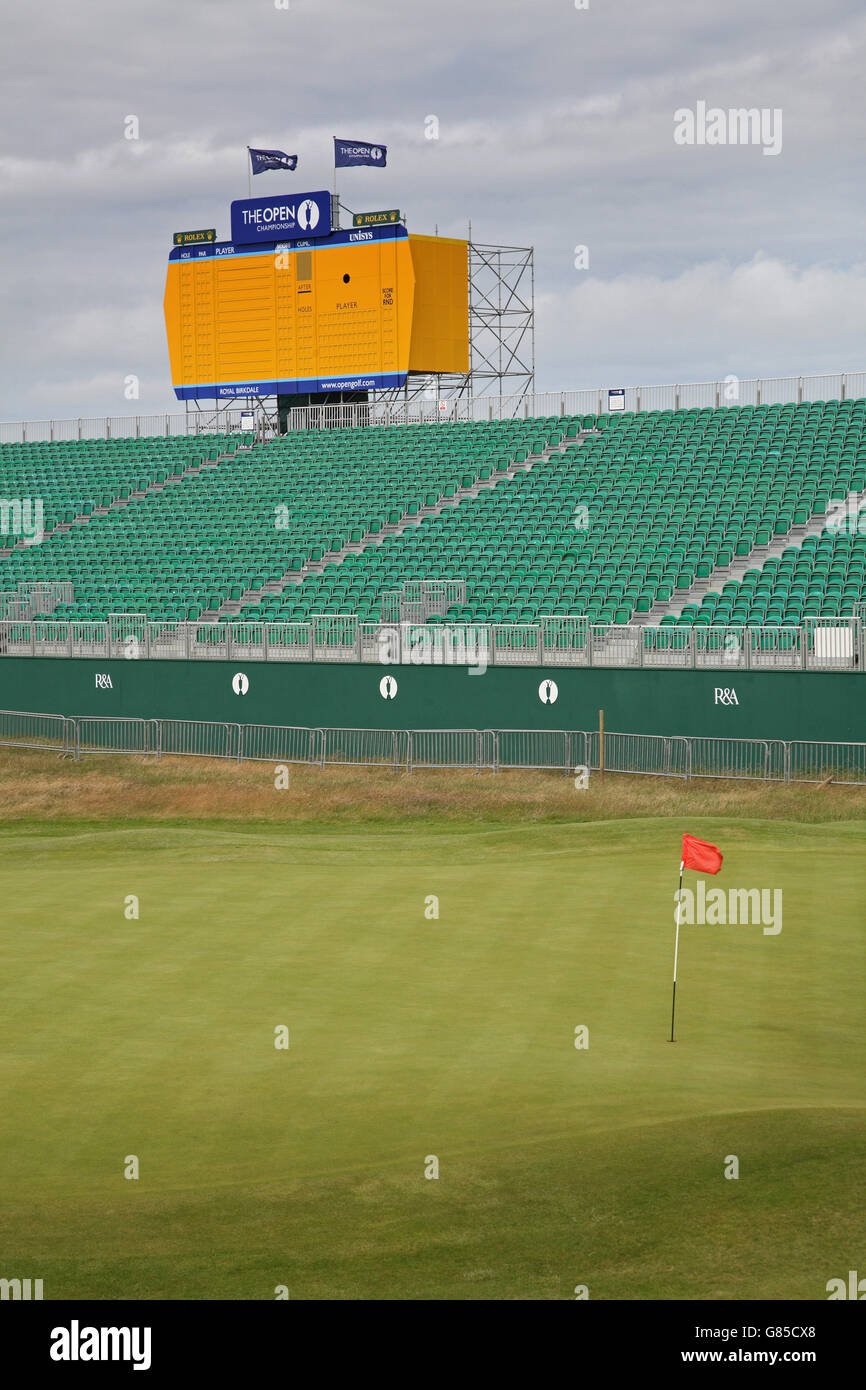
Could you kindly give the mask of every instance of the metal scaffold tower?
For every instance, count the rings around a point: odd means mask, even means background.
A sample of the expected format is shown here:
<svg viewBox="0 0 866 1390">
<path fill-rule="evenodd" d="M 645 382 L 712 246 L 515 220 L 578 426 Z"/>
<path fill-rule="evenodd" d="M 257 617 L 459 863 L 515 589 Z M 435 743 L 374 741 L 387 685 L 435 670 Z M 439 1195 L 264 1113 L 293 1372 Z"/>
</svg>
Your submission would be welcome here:
<svg viewBox="0 0 866 1390">
<path fill-rule="evenodd" d="M 472 398 L 487 396 L 519 396 L 533 394 L 535 387 L 534 253 L 533 247 L 509 247 L 472 242 L 470 229 L 469 252 L 469 326 L 470 368 L 469 373 L 411 377 L 406 388 L 377 393 L 377 399 L 397 404 L 400 400 Z"/>
<path fill-rule="evenodd" d="M 535 386 L 534 268 L 534 248 L 501 246 L 476 243 L 469 241 L 469 259 L 470 373 L 464 377 L 440 377 L 440 390 L 446 394 L 482 396 L 504 396 L 532 394 Z"/>
</svg>

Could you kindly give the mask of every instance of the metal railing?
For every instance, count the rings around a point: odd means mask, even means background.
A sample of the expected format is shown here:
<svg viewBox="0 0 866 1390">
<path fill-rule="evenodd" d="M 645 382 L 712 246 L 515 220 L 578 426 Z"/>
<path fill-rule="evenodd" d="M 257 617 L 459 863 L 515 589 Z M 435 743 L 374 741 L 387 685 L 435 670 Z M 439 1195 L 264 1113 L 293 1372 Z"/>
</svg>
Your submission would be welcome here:
<svg viewBox="0 0 866 1390">
<path fill-rule="evenodd" d="M 50 615 L 61 604 L 71 604 L 74 600 L 74 591 L 72 583 L 68 581 L 45 580 L 45 581 L 21 581 L 15 590 L 0 591 L 0 620 L 29 620 L 36 615 Z"/>
<path fill-rule="evenodd" d="M 827 780 L 850 782 L 858 785 L 866 784 L 866 743 L 836 744 L 822 742 L 794 741 L 785 745 L 785 780 L 791 782 L 805 782 L 820 783 Z"/>
<path fill-rule="evenodd" d="M 418 397 L 408 401 L 392 400 L 353 405 L 299 407 L 288 410 L 289 429 L 357 428 L 406 424 L 452 424 L 522 418 L 526 419 L 573 415 L 599 415 L 608 413 L 608 386 L 505 396 Z M 866 370 L 741 380 L 734 377 L 705 382 L 625 387 L 623 410 L 637 412 L 803 403 L 866 397 Z M 163 437 L 240 433 L 242 417 L 250 411 L 247 404 L 219 409 L 143 415 L 83 417 L 0 423 L 0 443 L 47 442 L 94 439 Z M 263 411 L 257 411 L 257 431 L 260 436 L 269 429 Z"/>
<path fill-rule="evenodd" d="M 541 617 L 538 621 L 513 624 L 462 623 L 359 623 L 356 615 L 324 614 L 297 623 L 148 621 L 139 615 L 113 615 L 109 621 L 0 619 L 0 656 L 27 656 L 245 661 L 348 662 L 383 665 L 454 665 L 482 671 L 491 666 L 514 666 L 708 669 L 727 675 L 739 671 L 864 671 L 866 667 L 866 635 L 861 617 L 807 618 L 801 626 L 662 627 L 592 623 L 582 616 Z"/>
<path fill-rule="evenodd" d="M 561 730 L 525 730 L 510 729 L 493 731 L 490 736 L 493 742 L 493 752 L 491 762 L 494 770 L 522 768 L 540 770 L 546 769 L 567 771 L 575 767 L 588 765 L 587 746 L 587 734 L 578 731 L 572 732 Z"/>
<path fill-rule="evenodd" d="M 61 715 L 22 712 L 0 711 L 0 745 L 38 749 L 43 751 L 70 752 L 74 746 L 74 722 Z"/>
<path fill-rule="evenodd" d="M 466 601 L 466 580 L 457 578 L 445 578 L 436 580 L 405 580 L 398 589 L 383 592 L 381 599 L 381 610 L 383 622 L 388 623 L 410 622 L 424 624 L 433 615 L 444 615 L 450 605 L 456 604 L 463 605 Z"/>
<path fill-rule="evenodd" d="M 406 731 L 351 728 L 335 729 L 316 730 L 314 746 L 318 749 L 317 764 L 322 767 L 330 764 L 354 766 L 374 766 L 389 767 L 396 770 L 409 764 L 408 741 L 410 737 Z"/>
<path fill-rule="evenodd" d="M 133 717 L 113 716 L 77 716 L 73 722 L 74 730 L 71 746 L 77 761 L 83 753 L 107 753 L 142 754 L 159 753 L 159 736 L 161 721 Z"/>
<path fill-rule="evenodd" d="M 603 739 L 604 755 L 604 771 L 609 772 L 626 772 L 631 774 L 681 778 L 688 779 L 692 775 L 691 745 L 693 741 L 685 737 L 606 732 Z M 586 748 L 585 765 L 594 770 L 601 770 L 602 735 L 596 730 L 586 734 Z"/>
<path fill-rule="evenodd" d="M 495 756 L 489 750 L 490 732 L 467 729 L 452 729 L 444 730 L 429 729 L 408 731 L 407 771 L 417 768 L 459 768 L 476 772 L 485 767 L 493 767 Z"/>
<path fill-rule="evenodd" d="M 679 779 L 708 778 L 777 783 L 841 783 L 866 786 L 866 744 L 641 734 L 617 732 L 509 729 L 432 729 L 410 730 L 281 726 L 213 721 L 60 715 L 0 710 L 0 746 L 53 752 L 79 760 L 86 753 L 119 753 L 146 756 L 197 756 L 226 760 L 303 764 L 323 769 L 330 765 L 381 767 L 408 772 L 418 769 L 451 769 L 478 772 L 510 769 L 543 770 L 572 774 L 585 769 Z"/>
<path fill-rule="evenodd" d="M 780 745 L 776 741 L 707 737 L 690 739 L 690 768 L 689 773 L 691 777 L 709 777 L 720 776 L 726 779 L 745 780 L 788 780 L 784 774 L 784 759 L 780 765 L 773 759 L 771 750 L 778 752 Z"/>
<path fill-rule="evenodd" d="M 227 758 L 238 758 L 240 750 L 238 725 L 219 721 L 193 721 L 177 719 L 162 719 L 151 722 L 157 726 L 153 732 L 155 736 L 155 746 L 146 750 L 156 752 L 158 756 L 164 753 L 170 755 Z"/>
<path fill-rule="evenodd" d="M 238 727 L 238 759 L 279 763 L 314 763 L 319 755 L 318 750 L 317 731 L 309 728 L 293 726 L 276 726 L 249 724 Z"/>
</svg>

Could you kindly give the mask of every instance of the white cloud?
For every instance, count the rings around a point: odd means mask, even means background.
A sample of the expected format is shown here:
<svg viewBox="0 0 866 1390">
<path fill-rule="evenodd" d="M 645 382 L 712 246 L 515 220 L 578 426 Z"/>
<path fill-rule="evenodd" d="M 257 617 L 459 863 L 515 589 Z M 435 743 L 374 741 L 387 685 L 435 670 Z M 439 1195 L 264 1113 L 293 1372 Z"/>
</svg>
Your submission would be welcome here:
<svg viewBox="0 0 866 1390">
<path fill-rule="evenodd" d="M 580 273 L 580 282 L 565 296 L 545 294 L 537 306 L 538 332 L 552 347 L 550 374 L 556 373 L 555 387 L 594 386 L 616 378 L 617 384 L 630 385 L 722 378 L 730 372 L 742 378 L 828 371 L 861 370 L 866 366 L 862 327 L 866 314 L 866 262 L 843 271 L 817 266 L 802 270 L 760 254 L 746 263 L 732 266 L 720 260 L 696 265 L 673 277 L 627 274 L 607 279 Z"/>
</svg>

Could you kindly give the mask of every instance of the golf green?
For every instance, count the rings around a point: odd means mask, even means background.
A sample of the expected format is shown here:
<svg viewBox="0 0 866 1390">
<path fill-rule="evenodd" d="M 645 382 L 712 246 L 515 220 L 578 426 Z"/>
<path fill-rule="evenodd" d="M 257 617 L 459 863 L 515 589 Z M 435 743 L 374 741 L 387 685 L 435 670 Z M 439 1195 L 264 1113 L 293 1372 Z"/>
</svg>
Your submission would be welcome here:
<svg viewBox="0 0 866 1390">
<path fill-rule="evenodd" d="M 826 1299 L 826 1282 L 864 1264 L 866 1166 L 866 892 L 864 824 L 798 825 L 774 822 L 638 820 L 520 827 L 52 828 L 2 831 L 2 1001 L 0 1005 L 0 1277 L 42 1278 L 45 1298 L 273 1299 L 284 1288 L 292 1299 L 562 1299 L 584 1286 L 590 1299 Z M 782 890 L 781 931 L 751 925 L 684 925 L 680 941 L 676 1044 L 669 1043 L 675 892 L 682 829 L 719 844 L 726 862 L 713 887 Z"/>
</svg>

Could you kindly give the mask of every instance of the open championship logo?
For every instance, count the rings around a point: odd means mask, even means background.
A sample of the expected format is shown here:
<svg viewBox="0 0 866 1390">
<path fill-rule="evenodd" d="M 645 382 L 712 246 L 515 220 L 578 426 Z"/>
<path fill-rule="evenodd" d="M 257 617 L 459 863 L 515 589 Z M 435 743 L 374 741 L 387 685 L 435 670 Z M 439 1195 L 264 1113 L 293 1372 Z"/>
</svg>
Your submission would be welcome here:
<svg viewBox="0 0 866 1390">
<path fill-rule="evenodd" d="M 300 204 L 297 210 L 296 217 L 297 224 L 305 230 L 312 231 L 316 226 L 319 219 L 319 209 L 317 205 L 314 201 L 307 199 Z"/>
</svg>

